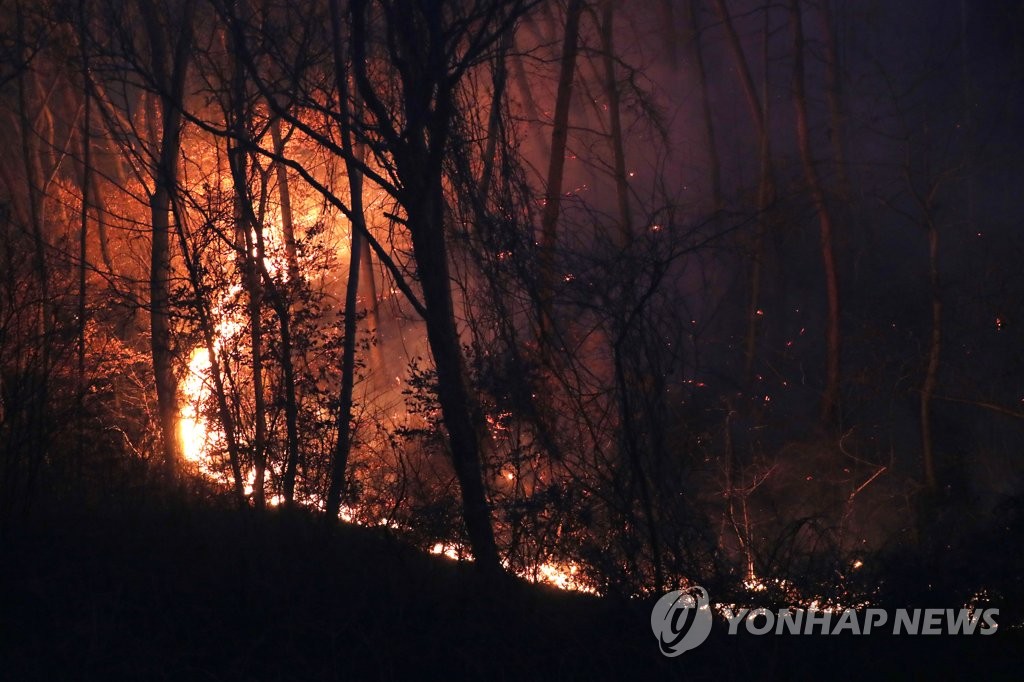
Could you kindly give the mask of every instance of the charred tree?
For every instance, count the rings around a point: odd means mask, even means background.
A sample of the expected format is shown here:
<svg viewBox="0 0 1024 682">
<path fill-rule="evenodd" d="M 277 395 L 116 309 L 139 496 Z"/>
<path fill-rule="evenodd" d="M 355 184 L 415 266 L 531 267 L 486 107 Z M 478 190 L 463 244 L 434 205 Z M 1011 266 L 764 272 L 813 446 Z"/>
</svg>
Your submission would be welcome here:
<svg viewBox="0 0 1024 682">
<path fill-rule="evenodd" d="M 281 336 L 281 361 L 285 398 L 285 414 L 287 438 L 287 452 L 283 480 L 283 495 L 285 503 L 290 505 L 294 502 L 296 481 L 300 455 L 298 419 L 298 398 L 294 365 L 292 336 L 293 296 L 287 296 L 266 271 L 265 265 L 261 267 L 265 286 L 270 290 L 271 302 L 279 321 Z M 284 291 L 298 292 L 302 285 L 294 227 L 288 173 L 285 164 L 274 162 L 277 178 L 282 230 L 287 270 L 287 284 Z M 280 118 L 274 115 L 269 123 L 274 153 L 279 156 L 284 155 L 284 140 L 282 136 Z"/>
<path fill-rule="evenodd" d="M 335 79 L 340 117 L 341 141 L 344 150 L 350 195 L 351 219 L 354 223 L 351 230 L 349 256 L 349 271 L 346 285 L 340 394 L 337 422 L 338 435 L 332 455 L 331 475 L 326 504 L 327 518 L 337 519 L 345 486 L 345 475 L 353 438 L 352 410 L 355 379 L 358 309 L 358 295 L 361 265 L 364 248 L 362 235 L 366 230 L 362 199 L 363 187 L 362 167 L 366 153 L 362 142 L 353 142 L 352 125 L 353 117 L 360 117 L 361 109 L 358 100 L 350 108 L 349 75 L 344 59 L 343 15 L 339 0 L 330 0 L 330 7 Z"/>
<path fill-rule="evenodd" d="M 168 44 L 169 18 L 161 22 L 156 6 L 148 0 L 143 0 L 140 6 L 150 47 L 150 69 L 159 91 L 158 97 L 162 127 L 153 178 L 153 189 L 149 199 L 152 229 L 150 284 L 151 351 L 157 393 L 159 418 L 163 439 L 164 471 L 169 480 L 175 480 L 181 456 L 181 447 L 177 426 L 177 383 L 174 371 L 174 358 L 171 340 L 170 276 L 170 222 L 172 197 L 178 186 L 178 159 L 181 147 L 182 119 L 181 111 L 192 43 L 192 17 L 194 4 L 192 0 L 186 0 L 179 19 L 180 24 L 173 45 Z"/>
<path fill-rule="evenodd" d="M 235 247 L 238 253 L 243 283 L 248 299 L 247 306 L 251 360 L 254 434 L 251 446 L 253 467 L 252 499 L 257 510 L 265 506 L 265 487 L 267 468 L 267 404 L 264 386 L 263 328 L 262 311 L 265 293 L 262 273 L 265 255 L 262 233 L 262 216 L 256 215 L 251 194 L 248 167 L 248 152 L 252 114 L 246 85 L 245 70 L 241 58 L 232 59 L 232 69 L 229 87 L 229 109 L 226 113 L 229 134 L 227 151 L 234 194 Z"/>
<path fill-rule="evenodd" d="M 489 4 L 476 8 L 478 23 L 466 23 L 474 33 L 467 36 L 467 53 L 451 54 L 446 36 L 451 8 L 436 3 L 411 7 L 384 2 L 379 5 L 386 22 L 388 55 L 401 89 L 389 108 L 379 84 L 373 83 L 366 68 L 369 31 L 366 21 L 367 1 L 352 2 L 352 60 L 358 90 L 386 147 L 400 185 L 397 198 L 403 208 L 424 301 L 427 337 L 434 360 L 437 378 L 437 395 L 449 441 L 452 464 L 460 485 L 466 532 L 479 569 L 489 573 L 501 573 L 482 471 L 482 457 L 456 324 L 451 288 L 445 214 L 444 162 L 453 118 L 458 115 L 454 92 L 467 66 L 500 37 L 505 26 L 495 24 L 496 7 Z"/>
</svg>

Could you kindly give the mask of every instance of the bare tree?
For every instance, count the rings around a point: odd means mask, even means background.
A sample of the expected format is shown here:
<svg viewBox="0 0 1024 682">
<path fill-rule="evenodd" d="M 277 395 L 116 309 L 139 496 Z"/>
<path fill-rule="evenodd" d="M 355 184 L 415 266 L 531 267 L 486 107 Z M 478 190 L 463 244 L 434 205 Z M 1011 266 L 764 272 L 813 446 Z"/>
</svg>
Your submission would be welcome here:
<svg viewBox="0 0 1024 682">
<path fill-rule="evenodd" d="M 357 96 L 350 113 L 349 75 L 344 56 L 343 15 L 339 0 L 330 0 L 330 14 L 333 49 L 335 86 L 337 91 L 342 148 L 344 152 L 349 185 L 352 219 L 360 224 L 352 226 L 349 254 L 349 272 L 346 286 L 340 396 L 337 423 L 338 435 L 332 458 L 331 477 L 326 504 L 327 516 L 332 519 L 338 516 L 345 483 L 345 476 L 352 443 L 353 393 L 355 378 L 355 364 L 358 309 L 357 293 L 359 289 L 361 264 L 364 254 L 362 234 L 367 231 L 363 206 L 363 181 L 361 168 L 365 162 L 365 151 L 362 142 L 353 140 L 352 121 L 361 118 L 361 107 Z"/>
<path fill-rule="evenodd" d="M 769 228 L 769 210 L 776 194 L 770 135 L 767 114 L 768 95 L 767 90 L 759 97 L 750 65 L 733 23 L 731 14 L 725 0 L 715 0 L 715 7 L 726 33 L 727 41 L 739 74 L 751 119 L 758 142 L 758 155 L 760 167 L 760 177 L 758 190 L 757 219 L 753 245 L 751 251 L 750 296 L 747 314 L 747 328 L 745 348 L 745 371 L 747 378 L 751 377 L 756 354 L 761 316 L 762 283 L 765 242 Z M 768 25 L 769 7 L 764 9 L 765 17 L 765 28 L 762 39 L 766 56 L 769 37 Z M 767 58 L 763 67 L 767 73 Z"/>
<path fill-rule="evenodd" d="M 621 116 L 620 94 L 618 79 L 616 73 L 616 59 L 614 43 L 614 26 L 615 4 L 612 0 L 603 0 L 600 25 L 601 37 L 602 61 L 604 69 L 605 87 L 608 103 L 610 135 L 613 153 L 613 170 L 619 214 L 619 229 L 616 234 L 620 247 L 626 247 L 632 239 L 632 221 Z"/>
<path fill-rule="evenodd" d="M 159 7 L 151 0 L 140 0 L 139 11 L 143 18 L 149 46 L 149 65 L 160 108 L 159 115 L 162 127 L 153 176 L 153 187 L 150 197 L 152 232 L 150 287 L 151 346 L 158 401 L 159 418 L 163 439 L 164 470 L 169 479 L 175 479 L 182 454 L 177 425 L 178 415 L 177 385 L 171 339 L 170 306 L 170 223 L 172 196 L 178 186 L 178 159 L 180 151 L 182 122 L 181 108 L 183 100 L 192 44 L 193 0 L 185 0 L 176 23 L 171 17 L 172 8 L 166 5 Z"/>
<path fill-rule="evenodd" d="M 585 0 L 570 0 L 567 8 L 551 138 L 551 144 L 541 225 L 541 315 L 542 337 L 550 331 L 551 319 L 551 291 L 555 277 L 554 272 L 554 256 L 557 245 L 557 225 L 559 216 L 569 125 L 569 117 L 579 40 L 580 18 L 585 7 Z M 546 345 L 546 341 L 542 338 L 542 345 Z"/>
<path fill-rule="evenodd" d="M 790 0 L 788 7 L 792 34 L 793 68 L 792 77 L 793 104 L 795 111 L 797 140 L 804 177 L 819 223 L 821 257 L 824 270 L 827 306 L 826 321 L 826 352 L 825 383 L 821 404 L 821 419 L 823 424 L 831 425 L 838 419 L 840 406 L 841 315 L 838 268 L 834 242 L 834 223 L 831 211 L 826 200 L 824 188 L 813 158 L 805 81 L 804 51 L 806 47 L 804 38 L 802 12 L 800 0 Z"/>
</svg>

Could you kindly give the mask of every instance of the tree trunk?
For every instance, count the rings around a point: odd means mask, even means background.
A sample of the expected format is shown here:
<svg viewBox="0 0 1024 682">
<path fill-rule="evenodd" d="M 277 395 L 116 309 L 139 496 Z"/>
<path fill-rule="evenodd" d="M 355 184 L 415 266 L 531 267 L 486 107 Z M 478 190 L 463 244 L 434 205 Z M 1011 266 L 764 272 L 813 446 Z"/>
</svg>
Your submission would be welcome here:
<svg viewBox="0 0 1024 682">
<path fill-rule="evenodd" d="M 634 423 L 632 406 L 629 398 L 635 384 L 627 379 L 628 372 L 624 365 L 623 348 L 630 329 L 624 328 L 614 346 L 614 366 L 619 407 L 619 414 L 622 424 L 622 439 L 632 478 L 639 490 L 639 500 L 645 521 L 654 575 L 654 591 L 661 593 L 664 583 L 661 543 L 648 477 L 641 459 L 642 453 L 641 438 Z"/>
<path fill-rule="evenodd" d="M 295 237 L 287 168 L 283 163 L 275 163 L 277 176 L 282 230 L 282 238 L 284 243 L 288 278 L 293 286 L 299 281 L 300 275 Z M 284 142 L 282 137 L 279 117 L 275 116 L 271 119 L 270 128 L 274 154 L 280 156 L 284 156 Z"/>
<path fill-rule="evenodd" d="M 248 126 L 251 113 L 248 108 L 244 66 L 237 56 L 234 60 L 230 97 L 231 110 L 227 114 L 234 141 L 229 140 L 228 157 L 234 189 L 234 214 L 237 248 L 242 252 L 242 273 L 248 300 L 248 307 L 253 400 L 254 437 L 252 447 L 254 474 L 252 497 L 255 508 L 262 509 L 265 505 L 265 485 L 267 462 L 266 452 L 267 442 L 266 403 L 263 381 L 263 339 L 262 308 L 264 293 L 261 272 L 265 256 L 262 237 L 262 225 L 253 208 L 249 184 L 247 155 L 245 144 L 249 137 Z"/>
<path fill-rule="evenodd" d="M 614 0 L 603 0 L 601 28 L 602 58 L 604 69 L 605 87 L 608 103 L 611 141 L 614 161 L 613 172 L 616 188 L 620 225 L 617 233 L 618 247 L 625 248 L 632 240 L 632 223 L 620 107 L 620 96 L 615 67 L 614 40 Z"/>
<path fill-rule="evenodd" d="M 701 42 L 702 25 L 701 25 L 697 0 L 688 0 L 687 7 L 690 22 L 688 42 L 691 47 L 695 72 L 700 90 L 704 134 L 708 147 L 708 158 L 711 176 L 711 188 L 713 211 L 717 214 L 724 206 L 721 181 L 721 165 L 715 135 L 714 117 L 711 107 L 711 103 L 704 52 Z"/>
<path fill-rule="evenodd" d="M 492 73 L 492 98 L 488 121 L 488 129 L 480 181 L 477 190 L 481 200 L 486 203 L 490 188 L 494 168 L 499 128 L 502 118 L 502 109 L 507 79 L 507 54 L 513 43 L 513 32 L 509 28 L 502 37 L 498 52 L 495 56 Z"/>
<path fill-rule="evenodd" d="M 832 215 L 827 204 L 823 187 L 812 157 L 805 88 L 804 41 L 800 4 L 798 0 L 789 0 L 789 8 L 793 42 L 793 99 L 796 117 L 797 140 L 805 179 L 819 220 L 821 257 L 823 264 L 827 302 L 826 341 L 826 374 L 821 406 L 821 421 L 824 426 L 834 425 L 839 416 L 840 400 L 840 357 L 841 353 L 840 300 L 837 265 L 834 246 Z"/>
<path fill-rule="evenodd" d="M 33 249 L 31 264 L 36 281 L 38 301 L 35 321 L 35 356 L 38 360 L 38 369 L 26 379 L 30 385 L 26 392 L 29 399 L 27 408 L 29 440 L 28 446 L 29 462 L 25 501 L 29 503 L 38 471 L 48 453 L 48 425 L 50 409 L 50 377 L 52 332 L 53 320 L 49 267 L 46 254 L 48 246 L 45 231 L 45 181 L 39 145 L 31 142 L 37 138 L 33 125 L 33 118 L 29 111 L 29 98 L 26 81 L 30 73 L 26 69 L 18 74 L 18 110 L 27 207 L 26 216 L 31 234 Z M 16 6 L 16 19 L 18 31 L 24 36 L 23 11 L 19 2 Z M 44 98 L 40 98 L 42 108 L 47 106 Z M 34 76 L 37 87 L 39 76 L 37 72 Z M 22 60 L 28 64 L 27 54 Z"/>
<path fill-rule="evenodd" d="M 940 292 L 938 257 L 939 239 L 938 230 L 928 208 L 929 213 L 926 218 L 929 260 L 929 284 L 931 296 L 931 331 L 927 365 L 920 396 L 920 408 L 922 451 L 922 459 L 926 488 L 931 494 L 936 491 L 937 484 L 931 418 L 931 411 L 938 373 L 942 340 L 941 326 L 942 322 L 942 302 Z"/>
<path fill-rule="evenodd" d="M 281 341 L 281 361 L 285 399 L 285 412 L 287 447 L 286 463 L 283 481 L 283 494 L 285 505 L 294 503 L 296 479 L 300 456 L 300 447 L 298 427 L 298 400 L 294 368 L 291 322 L 291 312 L 279 289 L 269 280 L 268 273 L 264 272 L 265 282 L 268 288 L 273 287 L 272 294 L 273 306 L 279 320 Z"/>
<path fill-rule="evenodd" d="M 768 84 L 770 25 L 770 14 L 767 6 L 764 10 L 764 24 L 762 34 L 762 94 L 758 125 L 760 174 L 757 209 L 758 215 L 753 252 L 745 362 L 746 380 L 751 387 L 755 379 L 754 368 L 763 313 L 761 309 L 761 293 L 767 237 L 770 227 L 770 212 L 776 193 L 769 128 L 769 102 Z"/>
<path fill-rule="evenodd" d="M 229 405 L 216 345 L 217 341 L 215 329 L 207 303 L 201 294 L 202 286 L 199 265 L 191 253 L 181 215 L 176 216 L 179 246 L 195 297 L 194 305 L 210 367 L 210 375 L 214 383 L 214 393 L 228 453 L 235 496 L 241 506 L 245 506 L 244 481 L 241 470 L 241 463 L 235 421 Z"/>
<path fill-rule="evenodd" d="M 164 471 L 169 481 L 175 481 L 181 455 L 181 446 L 177 426 L 177 384 L 173 369 L 173 356 L 170 345 L 170 319 L 169 290 L 170 270 L 169 247 L 169 222 L 170 200 L 169 191 L 162 181 L 158 181 L 158 187 L 150 199 L 151 218 L 153 230 L 151 253 L 150 297 L 151 315 L 151 348 L 158 403 L 158 411 L 163 440 Z"/>
<path fill-rule="evenodd" d="M 569 115 L 578 48 L 580 17 L 584 8 L 584 0 L 570 0 L 567 10 L 559 77 L 556 96 L 549 164 L 541 224 L 540 280 L 541 284 L 541 327 L 542 345 L 547 345 L 544 337 L 551 331 L 553 287 L 556 277 L 553 271 L 557 244 L 557 225 L 560 208 L 568 134 Z"/>
<path fill-rule="evenodd" d="M 482 477 L 482 464 L 477 433 L 471 416 L 470 399 L 462 364 L 461 353 L 450 289 L 450 278 L 444 234 L 443 209 L 443 190 L 438 173 L 429 185 L 416 192 L 414 202 L 407 207 L 414 251 L 428 315 L 426 319 L 427 333 L 437 372 L 438 396 L 444 422 L 449 434 L 452 460 L 462 493 L 465 522 L 475 558 L 483 571 L 500 572 L 500 563 L 490 521 L 490 514 Z"/>
<path fill-rule="evenodd" d="M 822 0 L 819 14 L 824 44 L 824 55 L 826 74 L 826 96 L 830 117 L 829 134 L 838 182 L 839 195 L 847 202 L 850 196 L 850 182 L 848 177 L 844 138 L 845 120 L 842 102 L 840 68 L 833 18 L 829 0 Z"/>
<path fill-rule="evenodd" d="M 252 213 L 247 179 L 245 153 L 241 147 L 235 147 L 230 153 L 236 205 L 235 216 L 238 248 L 245 251 L 242 260 L 242 273 L 248 298 L 247 310 L 249 321 L 253 401 L 254 437 L 252 445 L 254 476 L 252 496 L 255 508 L 260 509 L 265 506 L 266 448 L 266 402 L 263 383 L 263 336 L 262 315 L 263 289 L 259 267 L 264 255 L 253 237 L 253 232 L 262 228 L 250 218 Z"/>
<path fill-rule="evenodd" d="M 79 474 L 84 454 L 85 432 L 86 364 L 87 299 L 88 225 L 92 172 L 91 94 L 87 82 L 89 70 L 89 55 L 85 40 L 87 16 L 86 3 L 82 1 L 79 6 L 79 38 L 82 61 L 83 93 L 83 118 L 81 128 L 82 164 L 81 189 L 82 200 L 80 216 L 78 286 L 78 320 L 77 369 L 76 373 L 78 418 L 77 422 L 78 436 L 75 457 L 75 464 Z"/>
<path fill-rule="evenodd" d="M 263 381 L 263 334 L 262 313 L 264 290 L 259 269 L 265 255 L 259 238 L 253 239 L 253 231 L 258 234 L 262 227 L 259 223 L 247 221 L 242 213 L 239 217 L 244 233 L 242 243 L 246 248 L 245 271 L 245 284 L 249 298 L 248 309 L 250 333 L 254 424 L 254 438 L 252 447 L 254 468 L 253 495 L 254 506 L 258 509 L 265 507 L 265 487 L 267 464 L 267 441 L 266 400 Z M 240 188 L 236 183 L 236 192 L 240 192 L 239 201 L 249 201 L 248 190 L 244 183 Z"/>
<path fill-rule="evenodd" d="M 446 241 L 443 161 L 447 152 L 453 114 L 454 80 L 444 57 L 443 17 L 439 7 L 429 3 L 411 6 L 409 13 L 389 13 L 389 45 L 406 56 L 415 55 L 413 60 L 394 59 L 400 70 L 402 89 L 400 102 L 406 123 L 400 136 L 392 126 L 392 114 L 379 96 L 365 69 L 367 30 L 365 22 L 365 2 L 355 2 L 352 11 L 353 62 L 360 93 L 387 140 L 400 186 L 399 198 L 406 213 L 406 225 L 412 241 L 413 255 L 421 284 L 427 335 L 437 374 L 437 391 L 443 422 L 448 432 L 452 463 L 460 486 L 467 534 L 478 568 L 486 574 L 500 574 L 502 569 L 493 532 L 483 478 L 482 460 L 469 389 L 464 371 L 453 302 Z M 413 34 L 421 38 L 415 43 L 408 41 Z"/>
<path fill-rule="evenodd" d="M 939 263 L 939 246 L 940 236 L 934 214 L 934 203 L 942 182 L 941 178 L 932 182 L 927 194 L 923 195 L 914 186 L 908 165 L 906 180 L 911 192 L 921 211 L 927 239 L 928 255 L 928 270 L 931 316 L 931 327 L 926 367 L 921 387 L 919 407 L 922 451 L 922 466 L 927 492 L 933 495 L 938 488 L 932 427 L 932 409 L 938 377 L 942 346 L 942 319 L 943 307 Z"/>
<path fill-rule="evenodd" d="M 343 45 L 342 13 L 338 0 L 330 0 L 330 7 L 336 88 L 338 92 L 342 146 L 346 156 L 345 160 L 350 192 L 350 205 L 352 218 L 349 269 L 346 287 L 340 397 L 337 422 L 338 436 L 332 456 L 331 476 L 326 504 L 327 517 L 333 521 L 338 517 L 345 486 L 345 475 L 352 442 L 352 414 L 355 377 L 355 359 L 358 311 L 358 294 L 363 246 L 362 232 L 366 229 L 362 200 L 363 182 L 361 167 L 364 159 L 364 145 L 353 143 L 350 117 L 361 113 L 357 102 L 353 112 L 349 111 L 348 73 L 345 64 Z"/>
<path fill-rule="evenodd" d="M 521 104 L 525 115 L 532 128 L 538 155 L 542 158 L 546 156 L 550 157 L 550 147 L 549 140 L 540 132 L 541 122 L 541 113 L 532 92 L 531 86 L 524 68 L 521 55 L 514 53 L 509 56 L 508 64 L 522 100 Z M 513 44 L 516 38 L 513 34 Z"/>
<path fill-rule="evenodd" d="M 273 282 L 268 273 L 263 272 L 265 285 L 272 290 L 271 295 L 280 326 L 281 336 L 281 361 L 285 398 L 285 412 L 287 439 L 287 455 L 283 480 L 283 496 L 285 504 L 291 505 L 294 501 L 296 479 L 300 456 L 298 425 L 298 401 L 295 381 L 291 323 L 293 296 L 286 296 Z M 301 273 L 299 268 L 287 169 L 283 163 L 274 163 L 277 175 L 283 241 L 285 250 L 288 279 L 287 291 L 299 291 Z M 274 153 L 278 156 L 284 156 L 284 143 L 280 128 L 280 118 L 276 116 L 271 119 L 270 128 Z"/>
<path fill-rule="evenodd" d="M 150 198 L 152 237 L 150 272 L 151 348 L 158 403 L 158 412 L 163 438 L 164 472 L 169 481 L 175 481 L 181 457 L 181 447 L 177 424 L 178 419 L 177 384 L 173 369 L 173 353 L 171 345 L 170 304 L 170 254 L 169 247 L 171 195 L 177 190 L 178 169 L 177 165 L 181 139 L 181 112 L 191 39 L 192 1 L 185 3 L 181 16 L 181 29 L 172 54 L 166 42 L 165 35 L 168 27 L 160 24 L 153 8 L 144 2 L 142 9 L 149 41 L 152 72 L 162 87 L 159 97 L 162 125 L 158 158 L 154 173 L 154 189 Z"/>
<path fill-rule="evenodd" d="M 752 380 L 753 367 L 755 359 L 761 319 L 761 287 L 765 242 L 768 229 L 768 210 L 775 197 L 774 175 L 766 110 L 759 95 L 746 57 L 725 0 L 715 0 L 716 10 L 726 32 L 727 40 L 738 71 L 757 139 L 760 167 L 760 176 L 758 192 L 757 220 L 751 253 L 750 298 L 747 314 L 748 326 L 745 345 L 745 372 L 748 382 Z M 768 34 L 766 13 L 766 29 L 764 33 L 764 41 L 767 46 Z M 767 91 L 763 97 L 767 103 Z"/>
</svg>

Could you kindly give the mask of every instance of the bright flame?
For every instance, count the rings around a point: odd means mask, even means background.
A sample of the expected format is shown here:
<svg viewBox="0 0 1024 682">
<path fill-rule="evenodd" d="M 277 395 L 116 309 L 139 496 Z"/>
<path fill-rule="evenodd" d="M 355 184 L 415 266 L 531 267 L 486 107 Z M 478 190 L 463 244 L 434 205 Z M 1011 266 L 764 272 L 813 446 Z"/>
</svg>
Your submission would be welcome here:
<svg viewBox="0 0 1024 682">
<path fill-rule="evenodd" d="M 204 344 L 192 349 L 188 363 L 188 370 L 179 386 L 181 402 L 177 419 L 184 459 L 200 474 L 212 481 L 226 484 L 231 481 L 218 460 L 226 438 L 217 420 L 208 418 L 203 409 L 213 396 L 214 382 L 209 350 Z M 213 324 L 213 354 L 226 364 L 225 356 L 231 352 L 246 329 L 245 315 L 236 304 L 247 295 L 241 283 L 235 283 L 220 291 L 211 302 L 209 313 Z M 596 593 L 595 589 L 585 582 L 581 567 L 575 563 L 550 560 L 516 571 L 521 578 L 567 590 Z M 263 231 L 263 264 L 271 278 L 288 280 L 288 259 L 279 207 L 270 205 Z M 399 524 L 388 518 L 367 520 L 358 507 L 341 505 L 339 519 L 346 523 L 383 526 L 399 530 Z M 315 225 L 325 219 L 322 207 L 313 204 L 305 206 L 293 205 L 294 223 L 298 231 Z M 433 554 L 460 561 L 473 561 L 468 548 L 457 543 L 437 542 L 429 550 Z M 342 258 L 348 251 L 347 223 L 342 227 L 343 221 L 329 221 L 333 226 L 332 244 L 337 257 Z M 384 214 L 386 194 L 380 190 L 375 196 L 363 198 L 369 215 Z M 243 471 L 242 489 L 245 496 L 252 496 L 255 479 L 255 470 L 249 466 Z M 508 429 L 504 422 L 511 414 L 503 413 L 487 419 L 495 436 Z M 317 509 L 324 510 L 324 502 L 314 493 L 296 502 Z M 507 469 L 500 472 L 501 479 L 515 483 L 517 472 Z M 268 506 L 277 506 L 284 502 L 282 495 L 274 494 L 267 497 Z M 300 270 L 306 272 L 302 251 L 298 254 Z M 575 279 L 574 273 L 565 273 L 564 278 L 568 283 Z M 391 286 L 390 293 L 397 296 L 397 289 Z M 585 185 L 573 191 L 578 192 L 588 189 Z M 396 376 L 395 380 L 400 387 L 402 379 Z M 253 232 L 252 241 L 255 245 L 257 234 Z M 274 464 L 268 462 L 268 475 Z M 661 230 L 661 225 L 654 225 L 654 231 Z M 256 257 L 255 247 L 250 256 Z"/>
<path fill-rule="evenodd" d="M 551 562 L 546 562 L 538 566 L 536 573 L 536 582 L 548 584 L 561 589 L 596 594 L 595 589 L 581 581 L 579 574 L 579 566 L 571 562 L 562 564 Z"/>
<path fill-rule="evenodd" d="M 525 569 L 516 572 L 518 576 L 532 582 L 549 585 L 564 590 L 598 594 L 595 589 L 582 580 L 579 566 L 573 562 L 560 563 L 552 561 L 540 563 L 534 570 Z M 429 553 L 458 561 L 472 561 L 471 557 L 467 555 L 465 548 L 455 544 L 437 542 L 430 549 Z M 503 565 L 508 569 L 508 561 L 502 561 Z"/>
<path fill-rule="evenodd" d="M 181 390 L 186 399 L 180 411 L 179 427 L 184 456 L 187 461 L 196 464 L 203 460 L 210 446 L 209 430 L 207 420 L 200 412 L 200 407 L 209 394 L 208 380 L 210 371 L 210 364 L 207 349 L 200 347 L 193 351 L 190 360 L 188 373 L 181 385 Z"/>
<path fill-rule="evenodd" d="M 431 549 L 431 554 L 440 555 L 452 560 L 462 560 L 466 558 L 455 545 L 448 544 L 437 542 Z"/>
</svg>

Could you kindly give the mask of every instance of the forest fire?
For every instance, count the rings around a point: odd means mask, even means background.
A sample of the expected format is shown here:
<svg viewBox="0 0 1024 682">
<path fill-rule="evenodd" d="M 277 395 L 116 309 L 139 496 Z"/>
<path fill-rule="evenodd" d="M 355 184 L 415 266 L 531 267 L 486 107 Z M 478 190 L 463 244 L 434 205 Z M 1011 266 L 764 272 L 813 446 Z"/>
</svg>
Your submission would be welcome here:
<svg viewBox="0 0 1024 682">
<path fill-rule="evenodd" d="M 202 414 L 202 407 L 209 398 L 210 390 L 208 386 L 211 364 L 209 360 L 208 351 L 204 348 L 198 348 L 193 351 L 188 367 L 188 373 L 181 385 L 183 404 L 179 416 L 184 458 L 188 461 L 197 465 L 208 457 L 212 449 L 210 424 Z"/>
<path fill-rule="evenodd" d="M 590 584 L 582 580 L 580 574 L 580 566 L 574 562 L 560 563 L 549 561 L 545 561 L 536 565 L 535 569 L 518 571 L 517 575 L 530 581 L 549 585 L 564 590 L 594 594 L 598 591 Z M 465 547 L 438 542 L 430 550 L 431 554 L 442 556 L 454 561 L 472 560 Z M 508 561 L 503 564 L 508 569 Z"/>
<path fill-rule="evenodd" d="M 1020 457 L 1024 327 L 1015 323 L 1024 293 L 1020 270 L 1024 141 L 1020 11 L 946 0 L 854 6 L 825 0 L 474 1 L 320 0 L 303 3 L 202 0 L 10 0 L 0 15 L 0 477 L 0 542 L 31 520 L 151 507 L 183 520 L 211 515 L 197 542 L 172 524 L 151 535 L 186 548 L 159 559 L 193 576 L 237 576 L 239 600 L 276 605 L 241 627 L 249 644 L 275 640 L 259 627 L 303 600 L 332 610 L 316 626 L 292 623 L 290 632 L 327 633 L 364 582 L 375 584 L 381 612 L 410 616 L 387 595 L 449 594 L 434 581 L 458 580 L 457 590 L 521 590 L 544 603 L 643 610 L 679 585 L 714 586 L 715 607 L 819 610 L 1000 608 L 1004 632 L 1023 621 L 1024 461 Z M 302 591 L 338 571 L 335 599 Z M 462 638 L 494 614 L 478 613 L 445 634 Z M 400 641 L 383 625 L 355 642 Z M 316 678 L 343 668 L 339 657 L 301 675 Z M 238 543 L 237 554 L 218 555 L 217 532 Z M 191 677 L 207 669 L 199 656 L 184 662 Z M 478 679 L 491 670 L 457 667 Z"/>
</svg>

